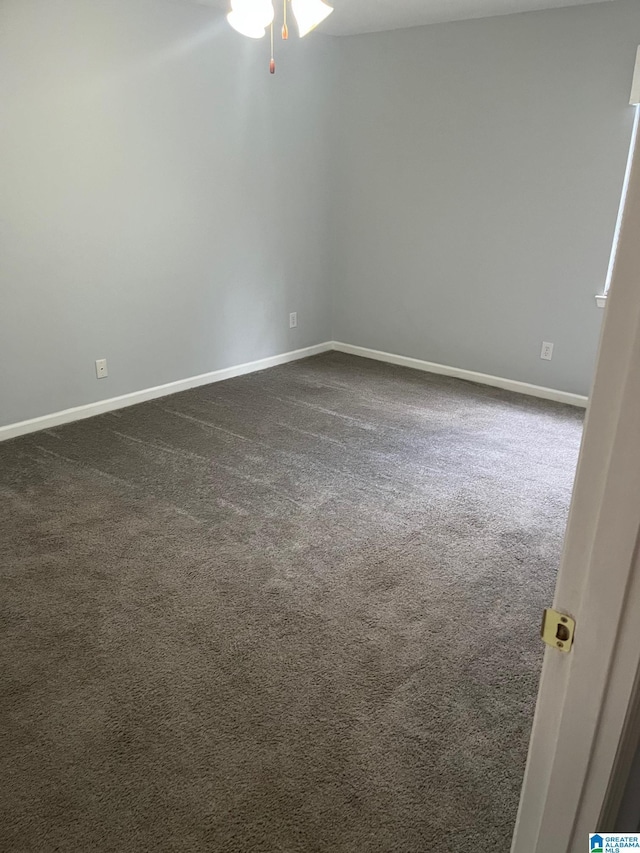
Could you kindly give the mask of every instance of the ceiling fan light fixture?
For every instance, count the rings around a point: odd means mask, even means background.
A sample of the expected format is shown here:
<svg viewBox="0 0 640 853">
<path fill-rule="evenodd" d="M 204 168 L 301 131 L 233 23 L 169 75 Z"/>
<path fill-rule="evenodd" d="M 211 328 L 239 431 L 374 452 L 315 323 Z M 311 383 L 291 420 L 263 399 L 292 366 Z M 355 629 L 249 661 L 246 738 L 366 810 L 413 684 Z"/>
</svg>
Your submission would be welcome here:
<svg viewBox="0 0 640 853">
<path fill-rule="evenodd" d="M 274 21 L 275 13 L 272 0 L 231 0 L 231 9 L 227 16 L 227 20 L 230 26 L 241 34 L 253 39 L 262 39 L 268 27 L 270 32 L 270 60 L 269 69 L 271 74 L 275 74 L 276 67 L 274 55 Z M 282 39 L 286 41 L 289 36 L 287 21 L 287 4 L 291 1 L 291 8 L 297 22 L 300 37 L 304 36 L 316 27 L 334 11 L 332 7 L 321 0 L 281 0 L 283 7 Z"/>
<path fill-rule="evenodd" d="M 232 0 L 231 11 L 227 16 L 227 20 L 232 27 L 242 34 L 251 38 L 262 38 L 265 34 L 266 27 L 270 25 L 274 18 L 274 8 L 270 0 Z"/>
<path fill-rule="evenodd" d="M 230 11 L 227 16 L 227 20 L 231 27 L 241 34 L 250 38 L 259 39 L 264 37 L 266 31 L 264 27 L 257 26 L 250 17 L 235 11 Z"/>
<path fill-rule="evenodd" d="M 316 27 L 330 15 L 335 10 L 322 0 L 291 0 L 292 10 L 297 22 L 299 31 L 299 36 L 303 37 Z"/>
</svg>

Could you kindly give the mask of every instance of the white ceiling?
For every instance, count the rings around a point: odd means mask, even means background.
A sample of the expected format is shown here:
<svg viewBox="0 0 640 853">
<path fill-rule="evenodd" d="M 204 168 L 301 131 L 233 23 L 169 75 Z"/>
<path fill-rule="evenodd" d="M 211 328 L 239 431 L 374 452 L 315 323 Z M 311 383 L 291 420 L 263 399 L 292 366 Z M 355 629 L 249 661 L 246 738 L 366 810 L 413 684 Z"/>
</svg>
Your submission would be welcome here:
<svg viewBox="0 0 640 853">
<path fill-rule="evenodd" d="M 442 22 L 485 17 L 521 12 L 572 6 L 598 2 L 603 0 L 328 0 L 335 9 L 334 13 L 319 27 L 318 31 L 334 35 L 343 35 L 372 32 L 418 26 Z M 198 2 L 225 9 L 230 6 L 229 0 L 182 0 L 182 2 Z"/>
</svg>

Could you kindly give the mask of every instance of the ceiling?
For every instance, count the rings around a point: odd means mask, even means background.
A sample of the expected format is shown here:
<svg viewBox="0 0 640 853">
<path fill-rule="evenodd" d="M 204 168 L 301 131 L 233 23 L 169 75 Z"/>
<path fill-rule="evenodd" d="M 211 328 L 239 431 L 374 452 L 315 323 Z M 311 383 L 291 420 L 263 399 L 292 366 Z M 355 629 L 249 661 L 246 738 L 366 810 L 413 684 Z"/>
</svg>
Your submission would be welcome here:
<svg viewBox="0 0 640 853">
<path fill-rule="evenodd" d="M 581 5 L 603 0 L 328 0 L 335 9 L 334 13 L 320 26 L 318 31 L 334 35 L 344 35 L 379 31 L 424 25 L 441 22 L 493 16 L 521 12 Z M 182 2 L 198 2 L 227 10 L 230 5 L 229 0 L 182 0 Z"/>
</svg>

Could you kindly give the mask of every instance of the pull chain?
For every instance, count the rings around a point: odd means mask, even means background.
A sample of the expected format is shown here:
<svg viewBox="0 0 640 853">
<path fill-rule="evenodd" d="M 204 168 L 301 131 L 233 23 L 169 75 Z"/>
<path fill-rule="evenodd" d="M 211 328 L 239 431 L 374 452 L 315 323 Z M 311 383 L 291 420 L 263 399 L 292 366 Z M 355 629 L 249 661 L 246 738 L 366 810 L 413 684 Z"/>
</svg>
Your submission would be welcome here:
<svg viewBox="0 0 640 853">
<path fill-rule="evenodd" d="M 271 74 L 275 74 L 276 68 L 274 56 L 274 34 L 273 21 L 270 26 L 270 34 L 271 56 L 269 69 Z"/>
<path fill-rule="evenodd" d="M 283 0 L 283 16 L 282 39 L 287 41 L 288 37 L 287 14 L 287 0 Z"/>
</svg>

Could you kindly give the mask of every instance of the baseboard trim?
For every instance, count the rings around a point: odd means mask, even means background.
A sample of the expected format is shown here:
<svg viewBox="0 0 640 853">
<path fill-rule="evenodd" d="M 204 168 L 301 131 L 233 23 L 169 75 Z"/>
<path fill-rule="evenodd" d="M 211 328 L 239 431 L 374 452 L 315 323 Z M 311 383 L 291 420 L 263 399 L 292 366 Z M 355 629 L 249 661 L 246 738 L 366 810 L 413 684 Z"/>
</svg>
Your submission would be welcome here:
<svg viewBox="0 0 640 853">
<path fill-rule="evenodd" d="M 217 382 L 266 369 L 329 351 L 333 348 L 331 341 L 320 344 L 195 376 L 146 389 L 72 408 L 12 424 L 0 427 L 0 442 L 30 433 L 80 420 L 200 386 Z"/>
<path fill-rule="evenodd" d="M 0 427 L 0 442 L 26 434 L 80 420 L 200 386 L 217 382 L 284 364 L 332 350 L 441 375 L 445 375 L 514 392 L 585 408 L 588 402 L 588 397 L 531 384 L 376 350 L 335 341 L 328 341 L 323 343 L 176 381 L 61 411 Z"/>
<path fill-rule="evenodd" d="M 588 397 L 576 394 L 477 372 L 399 355 L 334 341 L 331 347 L 337 351 L 397 365 L 408 367 L 426 372 L 449 376 L 477 383 L 491 386 L 535 397 L 568 404 L 579 407 L 586 408 L 588 401 Z"/>
</svg>

